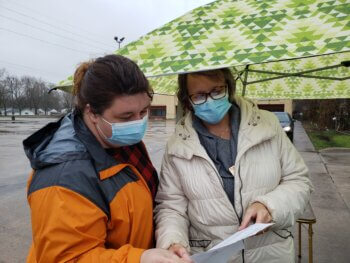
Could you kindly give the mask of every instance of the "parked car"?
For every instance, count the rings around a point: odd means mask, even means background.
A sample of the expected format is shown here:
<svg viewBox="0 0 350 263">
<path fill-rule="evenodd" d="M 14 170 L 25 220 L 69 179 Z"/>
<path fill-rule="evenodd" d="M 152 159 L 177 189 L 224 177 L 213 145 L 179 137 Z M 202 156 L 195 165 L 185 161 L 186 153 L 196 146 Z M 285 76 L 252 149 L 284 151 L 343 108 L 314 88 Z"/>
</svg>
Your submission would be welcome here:
<svg viewBox="0 0 350 263">
<path fill-rule="evenodd" d="M 281 125 L 283 129 L 292 142 L 293 142 L 294 128 L 294 118 L 293 120 L 289 113 L 285 112 L 274 112 L 274 113 L 278 118 Z"/>
</svg>

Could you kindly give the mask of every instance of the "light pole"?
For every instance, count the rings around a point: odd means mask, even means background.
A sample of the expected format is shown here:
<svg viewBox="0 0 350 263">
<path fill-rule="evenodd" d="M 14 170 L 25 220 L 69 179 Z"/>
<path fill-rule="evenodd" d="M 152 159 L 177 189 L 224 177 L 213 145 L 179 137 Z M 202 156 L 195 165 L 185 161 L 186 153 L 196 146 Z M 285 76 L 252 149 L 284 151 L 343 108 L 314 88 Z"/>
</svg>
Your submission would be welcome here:
<svg viewBox="0 0 350 263">
<path fill-rule="evenodd" d="M 114 36 L 114 40 L 118 43 L 118 49 L 120 49 L 120 45 L 123 41 L 125 38 L 126 37 L 123 37 L 119 39 L 118 39 L 117 35 L 115 38 Z"/>
</svg>

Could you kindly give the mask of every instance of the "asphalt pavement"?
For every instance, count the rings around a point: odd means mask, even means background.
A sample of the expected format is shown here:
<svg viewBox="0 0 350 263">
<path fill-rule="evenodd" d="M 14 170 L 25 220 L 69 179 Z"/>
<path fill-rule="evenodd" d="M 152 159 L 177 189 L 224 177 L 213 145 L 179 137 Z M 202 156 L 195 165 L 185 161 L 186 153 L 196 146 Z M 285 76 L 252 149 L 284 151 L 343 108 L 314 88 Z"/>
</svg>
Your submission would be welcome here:
<svg viewBox="0 0 350 263">
<path fill-rule="evenodd" d="M 22 142 L 25 138 L 49 122 L 55 121 L 55 118 L 22 118 L 16 117 L 16 121 L 12 122 L 9 117 L 0 117 L 0 263 L 10 263 L 25 262 L 26 257 L 31 243 L 31 234 L 30 213 L 26 197 L 26 186 L 28 177 L 31 170 L 29 162 L 23 151 Z M 144 140 L 147 147 L 154 166 L 159 170 L 167 140 L 174 130 L 175 125 L 175 121 L 172 120 L 168 121 L 150 121 Z"/>
<path fill-rule="evenodd" d="M 314 249 L 313 254 L 315 263 L 327 263 L 331 262 L 346 263 L 350 263 L 350 163 L 350 149 L 331 148 L 318 152 L 316 151 L 300 122 L 296 122 L 295 128 L 294 143 L 296 147 L 301 154 L 309 169 L 311 180 L 314 186 L 314 192 L 312 193 L 310 202 L 317 220 L 314 226 L 314 233 L 313 237 L 314 243 Z M 307 229 L 303 228 L 302 241 L 302 257 L 299 262 L 308 262 L 308 240 Z M 297 241 L 297 236 L 295 235 L 295 241 Z"/>
<path fill-rule="evenodd" d="M 317 153 L 301 125 L 298 121 L 295 126 L 295 138 L 294 143 L 308 165 L 310 172 L 310 176 L 316 191 L 312 194 L 311 202 L 317 221 L 314 227 L 314 262 L 341 262 L 348 263 L 350 258 L 350 150 L 338 149 L 330 149 Z M 53 119 L 45 118 L 17 118 L 14 123 L 8 118 L 0 118 L 0 263 L 24 262 L 31 242 L 31 233 L 30 216 L 26 198 L 26 187 L 30 166 L 22 147 L 22 140 L 35 131 Z M 152 161 L 159 172 L 165 145 L 167 140 L 174 130 L 175 122 L 171 121 L 151 121 L 144 140 L 149 151 Z M 302 257 L 300 262 L 307 262 L 307 236 L 306 229 L 303 229 Z"/>
</svg>

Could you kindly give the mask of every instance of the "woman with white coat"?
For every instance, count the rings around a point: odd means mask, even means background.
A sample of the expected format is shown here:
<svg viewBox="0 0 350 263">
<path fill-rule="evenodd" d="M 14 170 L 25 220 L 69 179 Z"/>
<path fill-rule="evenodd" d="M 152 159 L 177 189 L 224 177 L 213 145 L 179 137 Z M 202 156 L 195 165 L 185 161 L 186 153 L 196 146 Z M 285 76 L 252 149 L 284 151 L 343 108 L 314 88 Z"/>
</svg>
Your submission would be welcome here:
<svg viewBox="0 0 350 263">
<path fill-rule="evenodd" d="M 274 225 L 265 232 L 244 240 L 245 250 L 232 256 L 230 262 L 279 262 L 294 262 L 294 252 L 293 237 L 290 229 L 309 201 L 312 186 L 308 177 L 308 170 L 299 154 L 280 126 L 279 122 L 273 113 L 258 109 L 257 105 L 246 99 L 235 96 L 235 83 L 229 68 L 179 75 L 178 100 L 184 107 L 185 115 L 176 126 L 176 131 L 168 141 L 161 169 L 160 183 L 156 200 L 158 204 L 155 210 L 157 247 L 168 249 L 185 259 L 191 254 L 206 251 L 237 231 L 245 228 L 253 222 L 260 223 L 274 222 Z"/>
</svg>

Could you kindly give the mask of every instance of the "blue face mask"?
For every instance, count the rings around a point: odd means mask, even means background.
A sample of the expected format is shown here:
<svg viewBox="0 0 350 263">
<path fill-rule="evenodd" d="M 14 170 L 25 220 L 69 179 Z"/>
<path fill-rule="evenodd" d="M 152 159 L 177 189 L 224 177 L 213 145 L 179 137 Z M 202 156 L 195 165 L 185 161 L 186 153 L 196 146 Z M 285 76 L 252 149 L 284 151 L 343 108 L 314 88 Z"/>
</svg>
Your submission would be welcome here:
<svg viewBox="0 0 350 263">
<path fill-rule="evenodd" d="M 220 122 L 224 117 L 230 108 L 232 104 L 228 101 L 228 95 L 226 95 L 226 96 L 222 98 L 217 100 L 213 100 L 212 98 L 208 98 L 208 99 L 205 103 L 198 105 L 192 104 L 192 105 L 194 109 L 194 113 L 197 117 L 206 122 L 210 124 L 216 124 Z"/>
<path fill-rule="evenodd" d="M 103 135 L 107 141 L 114 145 L 121 146 L 133 145 L 141 141 L 145 134 L 147 127 L 147 121 L 148 119 L 147 114 L 143 119 L 139 120 L 126 122 L 116 123 L 111 123 L 106 120 L 102 118 L 106 123 L 110 124 L 112 129 L 112 133 L 111 137 L 107 138 L 105 135 L 98 126 L 97 126 L 100 131 Z"/>
</svg>

